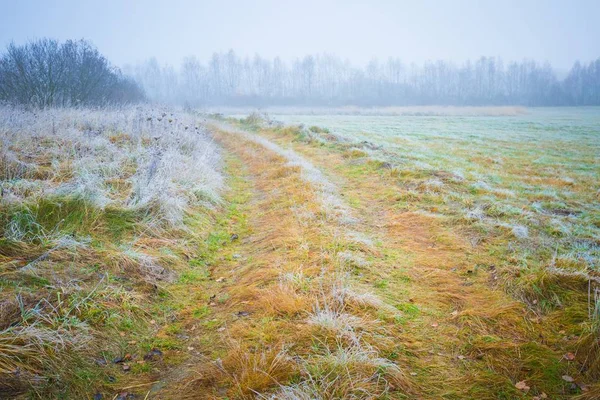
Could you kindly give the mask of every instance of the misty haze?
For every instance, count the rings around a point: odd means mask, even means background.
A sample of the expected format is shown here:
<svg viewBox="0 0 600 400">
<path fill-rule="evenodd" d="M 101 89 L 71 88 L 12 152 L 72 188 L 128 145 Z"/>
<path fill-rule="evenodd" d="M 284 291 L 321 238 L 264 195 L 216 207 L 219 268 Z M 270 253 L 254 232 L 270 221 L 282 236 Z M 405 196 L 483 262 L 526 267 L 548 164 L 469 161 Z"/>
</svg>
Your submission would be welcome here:
<svg viewBox="0 0 600 400">
<path fill-rule="evenodd" d="M 0 17 L 0 399 L 254 399 L 258 400 L 411 399 L 600 399 L 600 46 L 600 3 L 593 1 L 341 1 L 120 1 L 4 1 Z"/>
</svg>

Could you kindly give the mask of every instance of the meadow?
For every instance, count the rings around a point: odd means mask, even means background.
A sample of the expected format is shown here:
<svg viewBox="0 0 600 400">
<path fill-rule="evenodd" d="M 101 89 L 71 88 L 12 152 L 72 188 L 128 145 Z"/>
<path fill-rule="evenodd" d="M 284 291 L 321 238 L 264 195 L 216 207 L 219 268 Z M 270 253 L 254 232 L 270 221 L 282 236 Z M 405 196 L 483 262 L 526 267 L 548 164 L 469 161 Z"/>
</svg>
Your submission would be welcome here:
<svg viewBox="0 0 600 400">
<path fill-rule="evenodd" d="M 369 158 L 384 162 L 387 169 L 401 180 L 402 195 L 396 206 L 446 219 L 450 225 L 461 224 L 483 230 L 496 230 L 509 232 L 521 267 L 552 269 L 556 273 L 591 274 L 590 279 L 597 278 L 600 257 L 599 238 L 600 154 L 600 111 L 592 108 L 554 108 L 530 109 L 527 113 L 499 117 L 463 115 L 459 116 L 324 116 L 279 115 L 275 118 L 289 124 L 322 127 L 335 136 L 334 140 L 365 153 Z M 472 241 L 480 240 L 475 233 Z"/>
<path fill-rule="evenodd" d="M 11 398 L 116 398 L 355 399 L 462 398 L 493 399 L 598 398 L 600 373 L 600 112 L 597 108 L 533 109 L 419 108 L 361 112 L 293 113 L 226 115 L 147 107 L 111 109 L 51 109 L 35 112 L 5 107 L 0 110 L 2 201 L 0 205 L 0 395 Z"/>
</svg>

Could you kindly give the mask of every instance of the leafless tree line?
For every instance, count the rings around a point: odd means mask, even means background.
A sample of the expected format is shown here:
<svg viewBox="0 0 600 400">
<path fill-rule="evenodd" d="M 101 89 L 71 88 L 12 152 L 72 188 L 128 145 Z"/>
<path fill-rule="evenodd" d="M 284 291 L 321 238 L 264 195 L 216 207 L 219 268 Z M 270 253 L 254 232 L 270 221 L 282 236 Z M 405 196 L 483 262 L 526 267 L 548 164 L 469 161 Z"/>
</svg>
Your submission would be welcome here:
<svg viewBox="0 0 600 400">
<path fill-rule="evenodd" d="M 333 55 L 310 55 L 288 64 L 277 58 L 270 60 L 257 55 L 253 58 L 240 58 L 231 50 L 226 53 L 215 53 L 206 64 L 193 57 L 186 58 L 178 69 L 170 66 L 161 66 L 155 58 L 128 70 L 143 87 L 150 98 L 169 103 L 187 104 L 191 106 L 209 105 L 342 105 L 382 106 L 387 105 L 516 105 L 541 106 L 576 105 L 600 105 L 600 58 L 586 65 L 576 62 L 564 79 L 559 79 L 550 64 L 531 61 L 505 63 L 499 58 L 483 57 L 474 62 L 469 61 L 459 66 L 445 61 L 428 62 L 423 65 L 405 64 L 395 57 L 383 62 L 373 60 L 365 68 L 359 68 Z"/>
<path fill-rule="evenodd" d="M 11 43 L 0 57 L 0 101 L 41 107 L 116 104 L 137 102 L 144 99 L 146 93 L 152 101 L 193 106 L 213 105 L 250 106 L 284 105 L 338 106 L 343 105 L 373 106 L 400 105 L 518 105 L 541 106 L 576 105 L 600 105 L 600 58 L 586 65 L 576 62 L 564 79 L 559 79 L 550 64 L 531 61 L 505 63 L 499 58 L 485 57 L 459 65 L 443 61 L 429 62 L 422 65 L 406 64 L 397 58 L 389 58 L 385 63 L 373 59 L 366 67 L 358 67 L 333 55 L 312 55 L 287 63 L 278 58 L 270 60 L 257 55 L 252 58 L 241 58 L 231 50 L 226 53 L 215 53 L 206 64 L 193 57 L 186 58 L 178 69 L 168 66 L 161 66 L 155 58 L 127 71 L 135 80 L 123 75 L 87 41 L 67 41 L 63 43 L 50 39 L 42 39 L 19 46 Z"/>
<path fill-rule="evenodd" d="M 27 105 L 39 107 L 119 104 L 137 102 L 144 98 L 143 92 L 134 80 L 126 77 L 105 58 L 94 46 L 84 40 L 76 41 L 69 40 L 63 43 L 50 39 L 41 39 L 22 45 L 11 43 L 0 57 L 0 100 L 15 104 Z"/>
</svg>

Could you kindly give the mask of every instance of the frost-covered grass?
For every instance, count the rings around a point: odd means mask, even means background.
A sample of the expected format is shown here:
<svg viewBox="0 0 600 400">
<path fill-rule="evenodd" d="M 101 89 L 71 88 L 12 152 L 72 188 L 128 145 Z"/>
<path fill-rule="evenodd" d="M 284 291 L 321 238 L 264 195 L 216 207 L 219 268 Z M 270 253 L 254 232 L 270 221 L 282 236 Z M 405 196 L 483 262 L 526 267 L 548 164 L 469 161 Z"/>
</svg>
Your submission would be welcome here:
<svg viewBox="0 0 600 400">
<path fill-rule="evenodd" d="M 99 110 L 81 109 L 53 109 L 32 111 L 3 107 L 0 111 L 0 263 L 0 393 L 25 393 L 42 398 L 85 398 L 102 391 L 107 379 L 102 367 L 116 357 L 152 342 L 156 329 L 153 324 L 164 323 L 165 309 L 155 314 L 161 298 L 171 295 L 178 276 L 190 268 L 189 259 L 198 249 L 210 224 L 211 215 L 220 203 L 220 193 L 224 185 L 219 150 L 196 116 L 182 112 L 144 107 Z"/>
<path fill-rule="evenodd" d="M 51 196 L 71 196 L 83 199 L 98 208 L 113 206 L 128 209 L 146 209 L 155 224 L 172 227 L 181 225 L 186 209 L 201 202 L 218 202 L 218 192 L 222 185 L 222 177 L 218 170 L 219 154 L 215 145 L 194 116 L 155 109 L 131 108 L 120 110 L 86 110 L 60 109 L 30 112 L 5 107 L 0 110 L 1 163 L 3 203 L 18 203 Z"/>
<path fill-rule="evenodd" d="M 600 117 L 599 108 L 576 108 L 572 109 L 531 109 L 515 115 L 493 117 L 472 115 L 465 116 L 445 115 L 426 116 L 310 115 L 277 115 L 275 119 L 291 124 L 318 125 L 324 133 L 302 127 L 303 135 L 310 140 L 314 137 L 347 149 L 346 153 L 355 160 L 357 175 L 373 168 L 396 179 L 398 187 L 397 208 L 439 217 L 448 226 L 458 227 L 475 243 L 494 242 L 506 247 L 505 257 L 523 268 L 552 266 L 597 276 L 600 272 Z"/>
<path fill-rule="evenodd" d="M 397 385 L 402 386 L 406 379 L 397 365 L 384 358 L 379 357 L 376 350 L 360 344 L 346 345 L 340 345 L 333 348 L 324 347 L 321 353 L 311 357 L 303 363 L 301 372 L 302 378 L 299 383 L 283 386 L 268 399 L 295 400 L 355 399 L 380 398 L 386 395 L 389 387 Z"/>
</svg>

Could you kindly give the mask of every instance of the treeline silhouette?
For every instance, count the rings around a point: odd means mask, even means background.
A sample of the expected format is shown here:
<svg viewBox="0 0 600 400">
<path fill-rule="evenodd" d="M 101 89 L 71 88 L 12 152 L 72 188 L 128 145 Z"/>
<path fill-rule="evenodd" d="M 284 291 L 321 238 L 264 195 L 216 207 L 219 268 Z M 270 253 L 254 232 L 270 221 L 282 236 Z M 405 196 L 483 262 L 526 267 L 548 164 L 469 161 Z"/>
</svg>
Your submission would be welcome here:
<svg viewBox="0 0 600 400">
<path fill-rule="evenodd" d="M 485 57 L 458 65 L 446 61 L 427 62 L 422 65 L 406 64 L 396 57 L 383 62 L 374 60 L 364 67 L 357 67 L 333 55 L 312 55 L 287 63 L 278 58 L 266 59 L 258 55 L 251 58 L 241 58 L 232 50 L 225 53 L 215 53 L 206 64 L 193 57 L 187 57 L 179 67 L 161 66 L 155 57 L 138 66 L 125 68 L 126 74 L 114 66 L 91 44 L 85 40 L 60 42 L 52 39 L 39 39 L 22 45 L 10 44 L 0 56 L 0 101 L 37 107 L 121 104 L 138 102 L 147 99 L 158 102 L 191 106 L 266 106 L 270 105 L 311 106 L 343 106 L 478 105 L 573 106 L 600 105 L 600 58 L 587 64 L 576 63 L 561 80 L 551 65 L 530 60 L 506 63 L 496 57 Z"/>
<path fill-rule="evenodd" d="M 104 57 L 98 51 L 93 45 L 84 40 L 76 41 L 69 40 L 63 43 L 50 39 L 39 39 L 20 46 L 12 43 L 0 57 L 0 101 L 21 105 L 40 107 L 61 106 L 98 106 L 139 102 L 145 98 L 143 91 L 133 79 L 125 76 Z"/>
<path fill-rule="evenodd" d="M 171 66 L 161 66 L 155 58 L 135 67 L 130 67 L 129 71 L 142 86 L 151 99 L 169 103 L 186 104 L 190 106 L 217 105 L 243 106 L 292 105 L 334 106 L 339 105 L 377 106 L 398 105 L 496 105 L 565 106 L 600 105 L 600 58 L 586 65 L 576 62 L 564 78 L 560 80 L 550 64 L 530 61 L 504 63 L 500 58 L 485 57 L 459 65 L 444 61 L 428 62 L 422 65 L 405 64 L 395 57 L 383 62 L 374 60 L 362 69 L 332 55 L 312 55 L 287 63 L 278 58 L 266 59 L 258 55 L 252 58 L 241 58 L 232 50 L 225 53 L 215 53 L 206 64 L 193 57 L 186 58 L 177 69 Z"/>
</svg>

